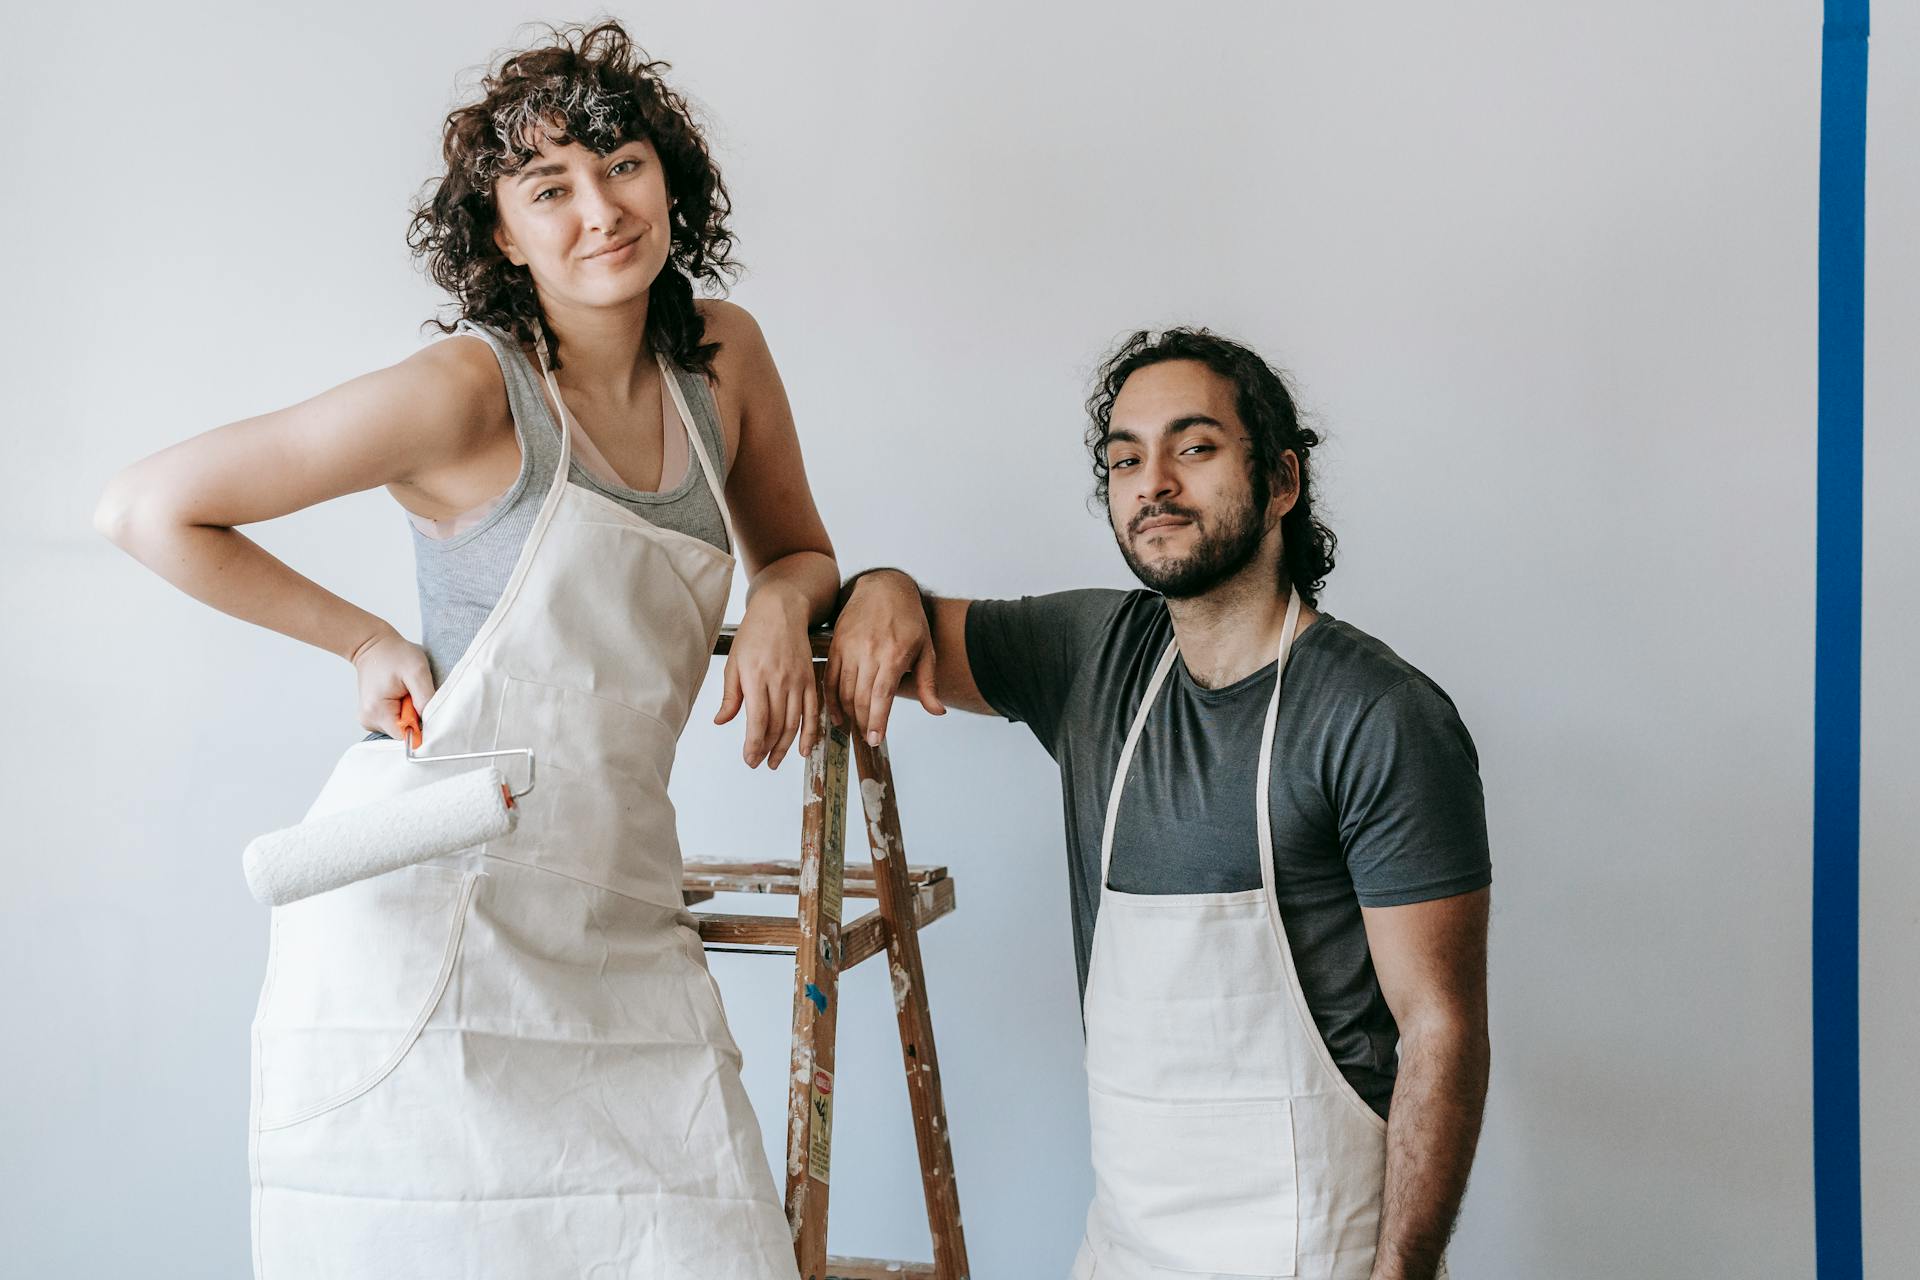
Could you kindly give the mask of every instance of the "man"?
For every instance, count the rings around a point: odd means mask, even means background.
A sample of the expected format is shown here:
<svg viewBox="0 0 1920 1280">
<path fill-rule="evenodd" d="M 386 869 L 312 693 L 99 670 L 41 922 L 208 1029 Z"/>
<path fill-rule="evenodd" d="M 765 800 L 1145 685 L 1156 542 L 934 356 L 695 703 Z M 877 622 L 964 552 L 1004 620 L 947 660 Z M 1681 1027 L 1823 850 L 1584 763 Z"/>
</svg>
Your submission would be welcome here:
<svg viewBox="0 0 1920 1280">
<path fill-rule="evenodd" d="M 827 677 L 832 714 L 877 742 L 894 690 L 1026 723 L 1060 766 L 1087 1047 L 1095 1194 L 1074 1276 L 1105 1280 L 1204 1275 L 1423 1280 L 1445 1275 L 1443 1254 L 1475 1151 L 1487 1080 L 1485 953 L 1490 871 L 1475 748 L 1445 693 L 1382 643 L 1314 608 L 1335 540 L 1313 514 L 1310 451 L 1319 439 L 1301 424 L 1284 381 L 1253 351 L 1201 329 L 1135 334 L 1106 361 L 1089 404 L 1093 467 L 1121 554 L 1147 591 L 1075 591 L 1014 601 L 926 599 L 927 631 L 895 604 L 918 586 L 899 570 L 872 570 L 848 582 Z"/>
</svg>

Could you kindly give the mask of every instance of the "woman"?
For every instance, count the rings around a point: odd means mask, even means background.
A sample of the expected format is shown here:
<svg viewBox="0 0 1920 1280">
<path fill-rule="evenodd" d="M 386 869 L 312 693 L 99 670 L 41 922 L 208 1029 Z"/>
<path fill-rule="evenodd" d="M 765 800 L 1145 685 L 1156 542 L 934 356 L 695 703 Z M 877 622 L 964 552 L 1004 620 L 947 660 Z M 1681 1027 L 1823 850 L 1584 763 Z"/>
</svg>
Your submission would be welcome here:
<svg viewBox="0 0 1920 1280">
<path fill-rule="evenodd" d="M 417 208 L 409 240 L 461 311 L 446 340 L 297 406 L 214 430 L 126 469 L 102 498 L 99 523 L 118 544 L 198 599 L 351 660 L 368 738 L 346 752 L 313 812 L 351 807 L 410 784 L 397 733 L 417 707 L 426 754 L 532 747 L 539 773 L 514 832 L 500 841 L 276 909 L 255 1035 L 251 1142 L 257 1276 L 793 1277 L 790 1239 L 702 948 L 681 907 L 680 858 L 665 781 L 727 602 L 735 533 L 751 578 L 746 613 L 726 667 L 720 722 L 745 709 L 747 764 L 811 749 L 819 722 L 806 629 L 830 610 L 839 572 L 809 491 L 781 379 L 753 319 L 736 305 L 694 299 L 692 280 L 720 281 L 731 266 L 727 194 L 685 105 L 615 22 L 508 55 L 444 128 L 445 171 Z M 296 573 L 234 529 L 373 485 L 384 485 L 414 521 L 424 646 Z"/>
</svg>

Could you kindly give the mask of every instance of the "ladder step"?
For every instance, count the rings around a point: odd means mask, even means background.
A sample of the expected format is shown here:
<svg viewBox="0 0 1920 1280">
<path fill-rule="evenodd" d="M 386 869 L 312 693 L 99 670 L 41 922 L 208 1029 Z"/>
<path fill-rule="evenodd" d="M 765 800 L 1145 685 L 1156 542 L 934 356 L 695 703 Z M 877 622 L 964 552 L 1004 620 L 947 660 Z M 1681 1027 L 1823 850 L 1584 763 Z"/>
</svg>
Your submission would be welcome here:
<svg viewBox="0 0 1920 1280">
<path fill-rule="evenodd" d="M 799 893 L 800 867 L 798 861 L 728 862 L 699 860 L 684 863 L 683 883 L 687 893 L 743 892 L 776 894 L 793 896 Z M 844 896 L 871 899 L 877 896 L 873 867 L 848 863 L 843 874 Z M 945 866 L 908 866 L 910 885 L 921 887 L 947 878 L 948 870 Z"/>
<path fill-rule="evenodd" d="M 935 1280 L 936 1272 L 932 1263 L 888 1261 L 862 1258 L 828 1257 L 827 1262 L 827 1274 L 824 1280 Z"/>
<path fill-rule="evenodd" d="M 867 913 L 842 929 L 842 969 L 853 967 L 871 956 L 885 951 L 888 944 L 888 927 L 880 912 L 876 910 Z M 914 892 L 916 929 L 922 929 L 955 909 L 955 883 L 951 880 L 939 880 Z"/>
<path fill-rule="evenodd" d="M 709 947 L 742 948 L 788 954 L 798 949 L 799 920 L 787 917 L 703 912 L 693 912 L 703 943 Z M 868 912 L 842 928 L 840 969 L 849 968 L 887 948 L 887 925 L 878 910 Z M 956 902 L 955 882 L 945 878 L 917 890 L 914 895 L 916 928 L 924 928 L 954 910 Z"/>
<path fill-rule="evenodd" d="M 809 630 L 811 653 L 816 667 L 822 667 L 830 654 L 833 632 L 830 626 L 819 626 Z M 737 636 L 738 624 L 729 624 L 722 627 L 716 639 L 713 656 L 725 657 L 730 655 L 732 644 Z"/>
</svg>

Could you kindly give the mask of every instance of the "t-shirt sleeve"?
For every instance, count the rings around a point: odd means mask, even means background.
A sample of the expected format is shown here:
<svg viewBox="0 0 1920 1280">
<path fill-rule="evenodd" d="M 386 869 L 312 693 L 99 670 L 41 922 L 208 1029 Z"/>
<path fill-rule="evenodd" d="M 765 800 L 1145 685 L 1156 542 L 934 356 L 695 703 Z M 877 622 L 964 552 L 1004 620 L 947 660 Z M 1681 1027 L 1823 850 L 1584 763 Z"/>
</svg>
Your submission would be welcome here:
<svg viewBox="0 0 1920 1280">
<path fill-rule="evenodd" d="M 1382 692 L 1358 717 L 1334 778 L 1342 847 L 1359 902 L 1366 907 L 1406 905 L 1475 891 L 1492 881 L 1482 788 L 1474 745 L 1455 708 L 1442 691 L 1415 675 Z"/>
<path fill-rule="evenodd" d="M 975 684 L 987 704 L 1004 719 L 1027 724 L 1050 754 L 1054 753 L 1062 715 L 1077 676 L 1088 666 L 1098 644 L 1107 636 L 1128 594 L 1117 590 L 1085 589 L 1008 600 L 975 600 L 969 607 L 965 627 L 967 658 Z"/>
</svg>

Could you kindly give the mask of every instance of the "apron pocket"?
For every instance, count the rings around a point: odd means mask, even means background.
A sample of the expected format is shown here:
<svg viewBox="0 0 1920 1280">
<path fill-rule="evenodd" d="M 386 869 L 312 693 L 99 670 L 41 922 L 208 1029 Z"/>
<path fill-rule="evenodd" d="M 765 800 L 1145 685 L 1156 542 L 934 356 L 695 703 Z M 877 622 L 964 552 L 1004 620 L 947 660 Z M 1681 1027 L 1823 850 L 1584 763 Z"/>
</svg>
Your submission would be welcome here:
<svg viewBox="0 0 1920 1280">
<path fill-rule="evenodd" d="M 510 676 L 504 682 L 494 742 L 501 748 L 533 747 L 537 753 L 537 784 L 519 803 L 521 814 L 517 830 L 489 846 L 491 856 L 531 865 L 660 906 L 682 909 L 679 851 L 668 787 L 676 746 L 674 730 L 654 715 L 591 692 L 543 684 Z M 523 765 L 507 762 L 517 773 Z"/>
<path fill-rule="evenodd" d="M 539 780 L 529 800 L 546 786 L 549 767 L 559 777 L 599 784 L 611 778 L 625 783 L 637 781 L 664 794 L 673 761 L 678 733 L 655 714 L 593 691 L 543 683 L 509 675 L 503 681 L 495 746 L 502 748 L 534 747 L 538 754 Z M 505 759 L 499 766 L 518 779 L 525 764 Z"/>
<path fill-rule="evenodd" d="M 459 955 L 468 907 L 478 877 L 437 866 L 407 868 L 275 910 L 267 982 L 254 1026 L 256 1085 L 255 1129 L 284 1129 L 341 1107 L 373 1089 L 399 1066 L 441 1001 Z"/>
<path fill-rule="evenodd" d="M 1089 1090 L 1096 1200 L 1116 1241 L 1157 1266 L 1175 1271 L 1221 1276 L 1288 1277 L 1295 1276 L 1298 1213 L 1291 1105 L 1287 1100 L 1162 1103 Z"/>
</svg>

